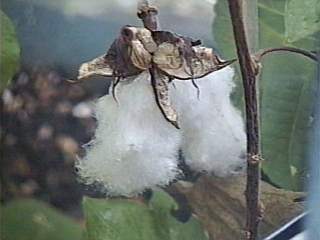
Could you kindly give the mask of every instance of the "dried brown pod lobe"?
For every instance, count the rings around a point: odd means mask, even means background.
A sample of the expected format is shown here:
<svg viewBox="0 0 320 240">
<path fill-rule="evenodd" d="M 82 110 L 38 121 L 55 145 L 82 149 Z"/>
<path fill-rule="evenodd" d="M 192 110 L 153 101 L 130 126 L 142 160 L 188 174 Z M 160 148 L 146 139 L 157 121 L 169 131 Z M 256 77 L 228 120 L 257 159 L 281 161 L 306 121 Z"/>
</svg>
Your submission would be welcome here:
<svg viewBox="0 0 320 240">
<path fill-rule="evenodd" d="M 112 77 L 113 75 L 113 69 L 106 59 L 105 58 L 104 54 L 103 56 L 101 56 L 81 65 L 78 72 L 78 76 L 77 79 L 80 80 L 87 79 L 95 75 L 107 77 Z"/>
<path fill-rule="evenodd" d="M 178 116 L 175 109 L 172 106 L 169 94 L 169 87 L 170 77 L 166 76 L 160 72 L 155 67 L 150 69 L 151 81 L 152 86 L 154 91 L 155 97 L 156 102 L 164 116 L 170 123 L 178 129 L 180 128 L 178 122 Z"/>
<path fill-rule="evenodd" d="M 163 43 L 157 47 L 160 50 L 154 53 L 153 61 L 156 63 L 158 68 L 165 74 L 179 80 L 189 80 L 194 79 L 201 78 L 213 72 L 221 69 L 231 64 L 237 60 L 223 61 L 215 54 L 211 48 L 207 48 L 199 46 L 193 47 L 194 55 L 189 64 L 185 58 L 181 58 L 181 56 L 177 54 L 179 51 L 177 46 L 173 44 L 169 43 Z"/>
<path fill-rule="evenodd" d="M 156 45 L 152 39 L 150 31 L 144 28 L 137 28 L 129 26 L 124 26 L 120 32 L 120 36 L 116 39 L 114 41 L 106 54 L 81 65 L 79 71 L 78 80 L 86 80 L 95 75 L 107 77 L 114 77 L 112 85 L 112 93 L 116 101 L 115 90 L 118 83 L 128 77 L 137 75 L 150 67 L 151 61 L 151 55 L 148 51 L 155 51 Z"/>
<path fill-rule="evenodd" d="M 144 28 L 139 28 L 128 26 L 126 26 L 121 29 L 120 36 L 116 39 L 114 41 L 105 55 L 101 56 L 83 64 L 80 66 L 77 79 L 80 80 L 85 80 L 95 75 L 107 77 L 119 77 L 124 78 L 137 75 L 150 67 L 151 61 L 151 52 L 156 51 L 157 47 L 156 43 L 153 40 L 150 31 Z"/>
</svg>

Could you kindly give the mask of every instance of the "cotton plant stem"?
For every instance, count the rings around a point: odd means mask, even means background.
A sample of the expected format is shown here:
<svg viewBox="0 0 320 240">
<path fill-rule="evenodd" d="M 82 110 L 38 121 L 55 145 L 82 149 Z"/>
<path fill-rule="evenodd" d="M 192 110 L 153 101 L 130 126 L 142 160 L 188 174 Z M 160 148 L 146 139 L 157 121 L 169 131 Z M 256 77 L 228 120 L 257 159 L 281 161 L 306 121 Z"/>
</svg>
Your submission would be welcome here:
<svg viewBox="0 0 320 240">
<path fill-rule="evenodd" d="M 233 27 L 234 37 L 237 49 L 237 53 L 239 60 L 243 82 L 244 92 L 245 97 L 246 119 L 247 151 L 247 181 L 246 190 L 247 218 L 245 239 L 250 240 L 255 240 L 258 236 L 258 226 L 261 219 L 260 202 L 260 188 L 259 184 L 260 178 L 260 155 L 259 132 L 258 100 L 256 82 L 256 73 L 257 71 L 255 63 L 251 56 L 245 30 L 245 26 L 243 14 L 243 0 L 228 0 L 230 13 Z"/>
</svg>

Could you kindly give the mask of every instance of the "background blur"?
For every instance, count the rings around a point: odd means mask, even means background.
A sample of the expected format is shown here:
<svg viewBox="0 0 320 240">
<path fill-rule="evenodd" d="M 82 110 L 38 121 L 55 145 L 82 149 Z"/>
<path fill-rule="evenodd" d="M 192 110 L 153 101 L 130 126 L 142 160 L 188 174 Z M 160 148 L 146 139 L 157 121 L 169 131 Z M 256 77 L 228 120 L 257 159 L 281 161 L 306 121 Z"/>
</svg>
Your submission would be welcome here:
<svg viewBox="0 0 320 240">
<path fill-rule="evenodd" d="M 24 226 L 20 229 L 30 231 L 31 239 L 48 239 L 41 235 L 41 230 L 46 228 L 54 239 L 79 239 L 68 237 L 67 232 L 78 227 L 60 220 L 56 220 L 58 231 L 53 235 L 43 215 L 36 215 L 36 209 L 41 209 L 42 213 L 50 213 L 39 203 L 24 201 L 10 205 L 11 200 L 29 198 L 41 200 L 54 206 L 83 223 L 80 203 L 83 195 L 99 196 L 99 192 L 82 186 L 77 180 L 74 164 L 76 154 L 82 155 L 82 145 L 90 141 L 95 129 L 95 121 L 92 115 L 92 100 L 107 93 L 108 79 L 98 79 L 77 85 L 68 84 L 65 80 L 75 78 L 80 64 L 104 53 L 118 33 L 120 28 L 126 24 L 141 25 L 136 16 L 136 0 L 1 0 L 1 10 L 11 19 L 10 28 L 12 38 L 1 44 L 1 48 L 13 49 L 15 60 L 20 66 L 11 83 L 1 94 L 1 154 L 0 165 L 1 209 L 6 207 L 6 215 L 10 220 L 6 227 L 8 234 L 15 234 L 20 221 L 29 222 L 30 216 L 21 214 L 29 211 L 40 232 L 38 238 L 34 237 L 33 226 Z M 310 151 L 310 133 L 316 132 L 314 124 L 316 100 L 316 65 L 305 58 L 290 54 L 275 54 L 264 59 L 260 83 L 261 126 L 263 158 L 263 179 L 272 185 L 262 182 L 262 197 L 268 211 L 261 228 L 264 234 L 269 233 L 304 211 L 302 201 L 305 197 L 305 184 L 310 178 L 319 179 L 319 168 L 313 168 L 314 172 L 308 170 L 308 155 Z M 189 202 L 181 218 L 190 216 L 190 205 L 193 213 L 198 215 L 211 235 L 217 239 L 234 240 L 235 233 L 242 234 L 245 206 L 243 195 L 244 178 L 228 180 L 202 176 L 193 185 L 173 184 L 168 191 L 182 203 Z M 231 59 L 236 55 L 226 1 L 221 0 L 213 7 L 215 0 L 158 0 L 153 2 L 160 10 L 161 28 L 171 30 L 203 41 L 206 46 L 217 48 L 225 59 Z M 276 47 L 286 45 L 311 50 L 319 50 L 320 15 L 315 6 L 307 8 L 302 4 L 317 1 L 283 0 L 259 0 L 259 48 Z M 242 91 L 239 76 L 235 78 L 237 86 L 232 97 L 238 108 L 242 105 Z M 56 234 L 65 225 L 63 237 L 58 238 Z M 312 152 L 318 157 L 315 146 Z M 13 235 L 9 235 L 15 240 L 21 240 Z M 315 179 L 313 186 L 319 187 Z M 192 191 L 186 190 L 191 185 Z M 79 230 L 73 236 L 79 234 Z"/>
</svg>

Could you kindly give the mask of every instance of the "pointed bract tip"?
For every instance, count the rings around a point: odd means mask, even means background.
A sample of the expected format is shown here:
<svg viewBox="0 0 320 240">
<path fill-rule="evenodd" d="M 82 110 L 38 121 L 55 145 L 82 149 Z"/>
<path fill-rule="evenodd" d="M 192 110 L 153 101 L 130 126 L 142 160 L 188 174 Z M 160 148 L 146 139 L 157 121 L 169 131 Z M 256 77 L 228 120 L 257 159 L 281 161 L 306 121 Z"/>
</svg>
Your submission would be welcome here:
<svg viewBox="0 0 320 240">
<path fill-rule="evenodd" d="M 220 63 L 218 64 L 219 68 L 220 69 L 221 69 L 230 65 L 237 61 L 237 59 L 230 59 L 232 60 L 220 61 Z"/>
</svg>

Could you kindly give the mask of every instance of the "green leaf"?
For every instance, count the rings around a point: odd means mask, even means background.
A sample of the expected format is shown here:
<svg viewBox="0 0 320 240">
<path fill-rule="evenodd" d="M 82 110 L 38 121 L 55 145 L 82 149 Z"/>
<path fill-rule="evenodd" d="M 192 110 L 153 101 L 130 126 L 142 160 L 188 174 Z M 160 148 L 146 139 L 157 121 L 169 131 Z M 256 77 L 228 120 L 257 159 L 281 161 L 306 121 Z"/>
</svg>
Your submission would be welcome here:
<svg viewBox="0 0 320 240">
<path fill-rule="evenodd" d="M 39 201 L 29 199 L 27 200 L 19 200 L 11 202 L 6 206 L 1 208 L 1 222 L 0 235 L 2 240 L 75 240 L 81 239 L 82 234 L 82 230 L 80 226 L 54 209 Z"/>
<path fill-rule="evenodd" d="M 262 153 L 265 160 L 262 165 L 263 170 L 272 182 L 284 188 L 294 190 L 301 190 L 303 186 L 306 175 L 306 158 L 308 142 L 308 132 L 310 128 L 311 111 L 313 104 L 313 91 L 316 78 L 315 75 L 315 63 L 299 55 L 288 53 L 275 53 L 264 58 L 262 63 L 263 67 L 260 81 L 261 135 Z M 286 45 L 284 14 L 286 0 L 259 0 L 259 40 L 260 48 L 275 47 Z M 234 44 L 229 43 L 228 39 L 231 33 L 231 23 L 224 20 L 229 14 L 226 1 L 220 0 L 217 7 L 218 8 L 216 22 L 213 27 L 215 37 L 219 49 L 222 48 L 222 54 L 229 54 L 235 52 Z M 306 49 L 314 49 L 314 41 L 310 38 L 306 38 L 289 45 Z M 242 91 L 242 87 L 237 87 L 236 91 Z M 239 86 L 242 82 L 238 81 Z"/>
<path fill-rule="evenodd" d="M 287 42 L 294 42 L 301 39 L 309 36 L 315 33 L 320 31 L 320 0 L 287 0 L 285 10 L 285 34 Z"/>
<path fill-rule="evenodd" d="M 161 191 L 157 191 L 153 196 L 148 205 L 124 199 L 111 199 L 107 200 L 88 198 L 84 198 L 83 205 L 86 219 L 88 240 L 121 240 L 125 239 L 136 240 L 192 240 L 196 239 L 203 240 L 208 239 L 199 222 L 192 217 L 188 222 L 184 223 L 178 221 L 171 215 L 171 211 L 177 207 L 175 202 L 169 195 Z"/>
<path fill-rule="evenodd" d="M 17 71 L 19 67 L 20 57 L 20 47 L 17 38 L 14 25 L 8 17 L 0 10 L 1 33 L 0 38 L 0 92 L 2 92 L 5 87 L 9 84 L 12 78 Z"/>
<path fill-rule="evenodd" d="M 312 109 L 314 101 L 314 90 L 316 66 L 312 61 L 296 54 L 289 53 L 270 56 L 263 62 L 263 67 L 261 82 L 261 116 L 262 150 L 266 160 L 262 168 L 272 181 L 285 188 L 296 190 L 301 190 L 304 184 L 307 164 L 306 159 L 308 147 L 308 135 L 310 128 Z M 261 19 L 260 24 L 260 38 L 261 48 L 284 45 L 286 41 L 284 34 L 284 20 L 283 16 L 275 16 L 264 10 L 260 10 Z M 306 49 L 313 49 L 313 44 L 311 40 L 303 39 L 295 46 Z M 285 2 L 278 1 L 277 11 L 284 11 L 285 7 Z"/>
</svg>

